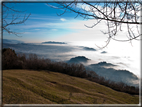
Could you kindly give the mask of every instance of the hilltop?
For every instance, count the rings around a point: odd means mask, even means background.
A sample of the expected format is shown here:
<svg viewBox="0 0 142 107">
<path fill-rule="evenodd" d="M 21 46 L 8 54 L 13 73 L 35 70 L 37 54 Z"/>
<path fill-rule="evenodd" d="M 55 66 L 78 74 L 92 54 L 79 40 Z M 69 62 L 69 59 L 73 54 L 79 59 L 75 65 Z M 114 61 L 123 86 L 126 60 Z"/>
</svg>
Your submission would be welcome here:
<svg viewBox="0 0 142 107">
<path fill-rule="evenodd" d="M 88 80 L 81 78 L 75 77 L 60 73 L 56 72 L 44 71 L 24 70 L 3 70 L 3 99 L 3 104 L 138 104 L 139 102 L 139 96 L 137 95 L 131 95 L 123 92 L 119 92 L 112 89 L 103 85 L 101 85 L 95 82 L 92 82 Z"/>
<path fill-rule="evenodd" d="M 78 56 L 73 58 L 72 58 L 66 63 L 77 63 L 75 64 L 80 63 L 85 63 L 89 60 L 91 59 L 89 59 L 84 56 Z"/>
</svg>

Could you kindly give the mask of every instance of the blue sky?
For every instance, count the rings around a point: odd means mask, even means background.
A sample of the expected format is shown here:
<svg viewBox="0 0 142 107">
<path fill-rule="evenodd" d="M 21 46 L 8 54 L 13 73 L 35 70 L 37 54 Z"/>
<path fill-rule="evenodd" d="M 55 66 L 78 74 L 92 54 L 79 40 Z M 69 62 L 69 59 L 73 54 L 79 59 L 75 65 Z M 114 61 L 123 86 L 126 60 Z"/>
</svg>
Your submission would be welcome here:
<svg viewBox="0 0 142 107">
<path fill-rule="evenodd" d="M 7 26 L 10 30 L 21 34 L 17 35 L 19 36 L 12 35 L 14 34 L 9 34 L 5 31 L 3 31 L 3 38 L 6 39 L 11 39 L 23 41 L 27 43 L 39 43 L 47 41 L 57 41 L 62 42 L 83 41 L 91 41 L 95 43 L 93 44 L 102 43 L 102 45 L 105 45 L 105 41 L 107 40 L 108 35 L 104 35 L 101 31 L 105 32 L 108 28 L 107 27 L 106 22 L 102 21 L 96 26 L 92 28 L 88 28 L 84 25 L 91 26 L 97 21 L 95 19 L 91 20 L 85 20 L 81 17 L 79 16 L 75 18 L 77 14 L 72 12 L 67 12 L 60 16 L 56 15 L 64 12 L 64 11 L 60 9 L 56 9 L 49 6 L 50 5 L 57 7 L 58 7 L 56 3 L 47 3 L 49 4 L 42 2 L 22 2 L 16 3 L 11 2 L 6 4 L 9 7 L 11 7 L 19 11 L 24 11 L 19 13 L 18 12 L 12 13 L 11 11 L 7 11 L 7 13 L 3 13 L 3 17 L 7 16 L 6 20 L 7 22 L 9 21 L 10 22 L 12 18 L 13 13 L 15 18 L 17 15 L 21 15 L 20 16 L 15 22 L 19 20 L 22 20 L 25 15 L 27 16 L 31 14 L 27 21 L 23 24 L 17 25 Z M 128 28 L 124 26 L 123 28 L 123 32 L 118 32 L 117 36 L 119 40 L 120 39 L 127 39 L 127 33 L 126 28 Z M 79 5 L 81 6 L 87 10 L 90 8 L 85 5 Z M 128 42 L 125 43 L 129 44 Z M 3 10 L 5 10 L 4 7 Z"/>
<path fill-rule="evenodd" d="M 12 35 L 14 34 L 9 34 L 5 31 L 3 31 L 3 38 L 6 39 L 11 39 L 23 41 L 27 43 L 39 43 L 47 41 L 68 42 L 76 41 L 80 41 L 80 43 L 86 41 L 86 42 L 91 41 L 95 43 L 93 44 L 102 44 L 99 46 L 101 46 L 105 45 L 108 35 L 104 35 L 101 31 L 105 32 L 108 28 L 107 27 L 106 22 L 102 21 L 96 26 L 93 28 L 88 28 L 84 25 L 91 26 L 97 22 L 93 19 L 94 20 L 85 20 L 81 17 L 79 16 L 75 18 L 77 14 L 72 12 L 67 12 L 60 16 L 56 15 L 64 12 L 64 11 L 60 9 L 56 9 L 49 6 L 50 5 L 57 7 L 57 4 L 53 2 L 54 3 L 47 3 L 49 4 L 42 2 L 25 2 L 13 3 L 11 2 L 6 4 L 6 5 L 15 9 L 16 10 L 21 11 L 25 11 L 23 12 L 17 13 L 19 12 L 13 13 L 11 11 L 7 11 L 7 13 L 3 13 L 3 17 L 7 16 L 6 20 L 10 22 L 14 13 L 15 16 L 13 17 L 17 17 L 17 15 L 21 15 L 20 16 L 15 22 L 19 20 L 22 20 L 25 15 L 27 16 L 31 14 L 27 21 L 23 24 L 17 25 L 8 26 L 10 30 L 21 34 L 17 35 L 19 36 Z M 126 28 L 124 25 L 123 32 L 118 32 L 118 39 L 128 39 L 127 37 L 127 33 Z M 113 45 L 115 46 L 123 43 L 119 42 L 121 43 L 110 41 L 115 44 Z M 81 6 L 87 10 L 89 8 L 85 5 L 79 5 Z M 126 44 L 131 44 L 127 42 L 126 42 Z M 5 10 L 4 7 L 3 10 Z"/>
<path fill-rule="evenodd" d="M 79 17 L 75 18 L 77 14 L 68 12 L 60 16 L 56 15 L 63 12 L 63 10 L 51 8 L 51 7 L 47 5 L 47 3 L 36 3 L 33 2 L 29 3 L 8 3 L 7 5 L 10 7 L 14 7 L 14 9 L 20 11 L 25 11 L 21 13 L 15 13 L 15 18 L 17 14 L 21 15 L 18 20 L 22 19 L 25 16 L 23 15 L 27 15 L 31 14 L 27 21 L 24 24 L 9 26 L 10 30 L 11 30 L 15 32 L 20 33 L 22 34 L 17 35 L 22 37 L 18 37 L 12 34 L 8 34 L 8 33 L 4 31 L 3 34 L 3 38 L 6 39 L 12 39 L 21 40 L 25 42 L 32 43 L 38 43 L 46 41 L 61 41 L 65 42 L 75 41 L 96 41 L 100 40 L 103 41 L 107 39 L 106 36 L 104 36 L 100 30 L 106 30 L 106 27 L 104 27 L 104 22 L 102 25 L 100 22 L 100 25 L 91 29 L 84 26 L 85 25 L 90 25 L 90 26 L 94 23 L 93 20 L 87 21 L 89 20 L 84 20 L 83 18 Z M 11 21 L 12 17 L 10 11 L 7 18 L 8 21 Z M 54 3 L 49 3 L 48 4 L 56 6 L 58 4 Z M 3 18 L 6 15 L 8 14 L 3 14 Z"/>
<path fill-rule="evenodd" d="M 5 14 L 3 11 L 3 17 L 7 16 L 6 21 L 10 23 L 13 14 L 15 18 L 17 15 L 21 15 L 20 16 L 15 22 L 19 20 L 22 20 L 25 15 L 27 16 L 31 14 L 27 21 L 23 24 L 17 25 L 8 26 L 9 29 L 20 34 L 17 36 L 10 34 L 4 31 L 3 34 L 3 38 L 6 39 L 12 39 L 21 40 L 25 42 L 36 43 L 38 43 L 46 41 L 51 41 L 51 40 L 64 42 L 69 41 L 69 42 L 74 41 L 88 41 L 99 42 L 103 42 L 107 40 L 108 35 L 104 35 L 101 31 L 105 32 L 108 28 L 107 27 L 106 22 L 102 21 L 96 26 L 93 28 L 88 28 L 84 25 L 91 26 L 97 21 L 95 19 L 91 20 L 84 20 L 83 18 L 79 17 L 75 18 L 77 14 L 72 12 L 67 12 L 60 16 L 56 15 L 64 12 L 63 10 L 59 9 L 52 8 L 45 3 L 43 2 L 23 2 L 11 3 L 13 2 L 5 4 L 9 7 L 11 7 L 19 11 L 25 11 L 23 12 L 17 13 L 19 12 L 12 13 L 11 11 L 7 11 Z M 118 39 L 128 39 L 127 36 L 128 32 L 126 31 L 127 27 L 125 26 L 122 28 L 124 32 L 118 32 Z M 86 9 L 83 10 L 90 10 L 88 9 L 90 8 L 85 5 L 78 5 L 81 7 Z M 48 3 L 50 5 L 54 5 L 52 6 L 58 7 L 56 3 Z"/>
<path fill-rule="evenodd" d="M 55 9 L 48 6 L 47 5 L 46 3 L 11 3 L 6 5 L 9 5 L 7 6 L 14 7 L 15 10 L 22 11 L 26 11 L 21 13 L 16 13 L 21 15 L 22 16 L 18 19 L 22 19 L 24 15 L 27 15 L 31 13 L 31 14 L 27 21 L 23 24 L 13 26 L 9 26 L 10 29 L 18 33 L 23 33 L 18 35 L 22 37 L 20 37 L 10 34 L 10 35 L 4 31 L 3 38 L 10 39 L 22 40 L 25 42 L 39 42 L 44 41 L 53 40 L 57 38 L 60 38 L 61 36 L 70 34 L 72 32 L 76 32 L 80 31 L 73 28 L 72 29 L 73 24 L 80 20 L 79 16 L 78 19 L 74 20 L 74 17 L 77 15 L 73 13 L 67 13 L 61 16 L 58 16 L 57 13 L 59 14 L 63 12 L 63 10 Z M 8 19 L 7 17 L 7 20 L 11 21 L 11 16 L 10 14 Z M 55 6 L 55 3 L 54 4 Z"/>
</svg>

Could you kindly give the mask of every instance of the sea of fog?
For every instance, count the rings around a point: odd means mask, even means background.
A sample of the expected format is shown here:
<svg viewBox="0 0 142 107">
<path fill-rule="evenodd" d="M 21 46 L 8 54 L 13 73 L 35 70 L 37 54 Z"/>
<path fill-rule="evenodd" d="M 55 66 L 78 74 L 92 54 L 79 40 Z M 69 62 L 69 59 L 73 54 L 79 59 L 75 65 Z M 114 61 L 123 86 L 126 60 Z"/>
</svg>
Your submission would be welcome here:
<svg viewBox="0 0 142 107">
<path fill-rule="evenodd" d="M 72 58 L 79 56 L 84 56 L 89 59 L 90 59 L 87 63 L 83 63 L 84 65 L 97 64 L 97 63 L 105 61 L 105 62 L 110 63 L 115 65 L 117 66 L 105 66 L 108 68 L 112 68 L 118 70 L 127 70 L 131 72 L 139 78 L 140 78 L 140 59 L 139 61 L 140 56 L 139 55 L 133 56 L 130 50 L 124 50 L 123 47 L 114 50 L 113 48 L 107 48 L 102 50 L 97 48 L 95 44 L 91 43 L 90 42 L 85 44 L 85 42 L 79 44 L 74 42 L 75 43 L 59 44 L 39 44 L 21 43 L 15 44 L 3 43 L 3 48 L 9 48 L 14 49 L 17 54 L 22 54 L 24 53 L 28 57 L 29 54 L 36 54 L 38 57 L 43 58 L 47 58 L 56 61 L 62 61 L 66 62 Z M 138 82 L 138 80 L 136 84 L 140 83 Z"/>
<path fill-rule="evenodd" d="M 140 78 L 141 72 L 141 54 L 140 42 L 133 42 L 133 44 L 132 45 L 127 43 L 119 42 L 117 44 L 116 40 L 113 44 L 113 42 L 110 43 L 108 47 L 101 49 L 99 49 L 105 45 L 104 43 L 103 46 L 101 42 L 101 44 L 92 42 L 88 41 L 90 42 L 82 41 L 84 42 L 77 42 L 71 43 L 71 45 L 78 46 L 83 46 L 96 49 L 96 51 L 82 50 L 78 50 L 73 52 L 73 54 L 77 55 L 81 55 L 86 56 L 86 57 L 91 59 L 92 61 L 89 63 L 97 63 L 103 61 L 117 65 L 116 67 L 115 65 L 115 69 L 123 69 L 128 70 L 136 75 Z"/>
</svg>

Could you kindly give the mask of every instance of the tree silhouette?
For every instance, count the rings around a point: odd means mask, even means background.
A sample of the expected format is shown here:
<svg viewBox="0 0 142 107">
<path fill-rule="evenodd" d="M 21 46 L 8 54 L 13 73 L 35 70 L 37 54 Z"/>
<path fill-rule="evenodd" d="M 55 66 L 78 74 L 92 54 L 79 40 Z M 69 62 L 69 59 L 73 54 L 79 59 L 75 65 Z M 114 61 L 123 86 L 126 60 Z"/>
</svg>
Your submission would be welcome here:
<svg viewBox="0 0 142 107">
<path fill-rule="evenodd" d="M 10 3 L 6 2 L 2 2 L 2 30 L 5 31 L 10 34 L 14 34 L 14 35 L 18 36 L 19 33 L 20 35 L 20 33 L 13 31 L 8 27 L 12 25 L 17 25 L 22 24 L 28 19 L 31 14 L 27 15 L 25 14 L 24 16 L 20 16 L 26 11 L 20 11 L 13 8 L 15 7 L 10 7 L 10 5 L 7 5 Z M 22 19 L 19 18 L 23 17 L 22 18 Z"/>
<path fill-rule="evenodd" d="M 84 19 L 88 20 L 93 19 L 95 23 L 91 26 L 84 25 L 88 28 L 92 28 L 98 24 L 102 21 L 104 21 L 106 22 L 107 30 L 106 32 L 102 31 L 103 34 L 107 34 L 108 36 L 105 47 L 108 45 L 111 39 L 124 42 L 134 40 L 140 40 L 140 37 L 142 34 L 140 33 L 140 29 L 139 29 L 142 24 L 141 20 L 140 19 L 142 16 L 140 16 L 140 12 L 142 9 L 142 2 L 136 1 L 138 2 L 131 2 L 131 0 L 122 1 L 106 2 L 87 2 L 87 0 L 74 0 L 69 2 L 65 1 L 60 2 L 56 1 L 55 2 L 59 5 L 55 7 L 56 6 L 51 5 L 48 3 L 49 6 L 53 8 L 65 10 L 62 12 L 64 13 L 56 14 L 60 16 L 66 13 L 67 12 L 73 12 L 77 14 L 76 19 L 79 15 L 80 16 Z M 116 39 L 117 33 L 123 31 L 123 27 L 126 27 L 128 35 L 126 35 L 128 39 L 124 40 L 122 40 Z"/>
</svg>

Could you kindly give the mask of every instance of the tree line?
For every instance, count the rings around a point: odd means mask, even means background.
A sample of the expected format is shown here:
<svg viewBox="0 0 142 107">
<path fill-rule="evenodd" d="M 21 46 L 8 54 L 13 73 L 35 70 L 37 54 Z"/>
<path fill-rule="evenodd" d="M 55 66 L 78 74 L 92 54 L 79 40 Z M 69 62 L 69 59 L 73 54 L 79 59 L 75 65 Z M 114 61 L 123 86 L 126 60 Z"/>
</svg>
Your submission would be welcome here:
<svg viewBox="0 0 142 107">
<path fill-rule="evenodd" d="M 49 72 L 47 73 L 54 72 L 58 72 L 63 73 L 68 75 L 77 77 L 84 78 L 91 81 L 98 83 L 102 85 L 104 85 L 113 89 L 117 91 L 119 91 L 127 93 L 134 95 L 138 95 L 139 93 L 139 88 L 137 87 L 132 86 L 128 86 L 128 85 L 122 82 L 116 82 L 109 80 L 107 80 L 103 77 L 98 75 L 93 71 L 86 70 L 83 64 L 70 64 L 63 62 L 59 62 L 51 61 L 50 59 L 38 58 L 36 54 L 29 54 L 29 56 L 27 59 L 25 54 L 19 54 L 17 55 L 14 50 L 13 50 L 9 48 L 5 48 L 3 49 L 2 50 L 2 70 L 13 69 L 21 69 L 36 70 L 40 71 L 43 70 Z"/>
</svg>

